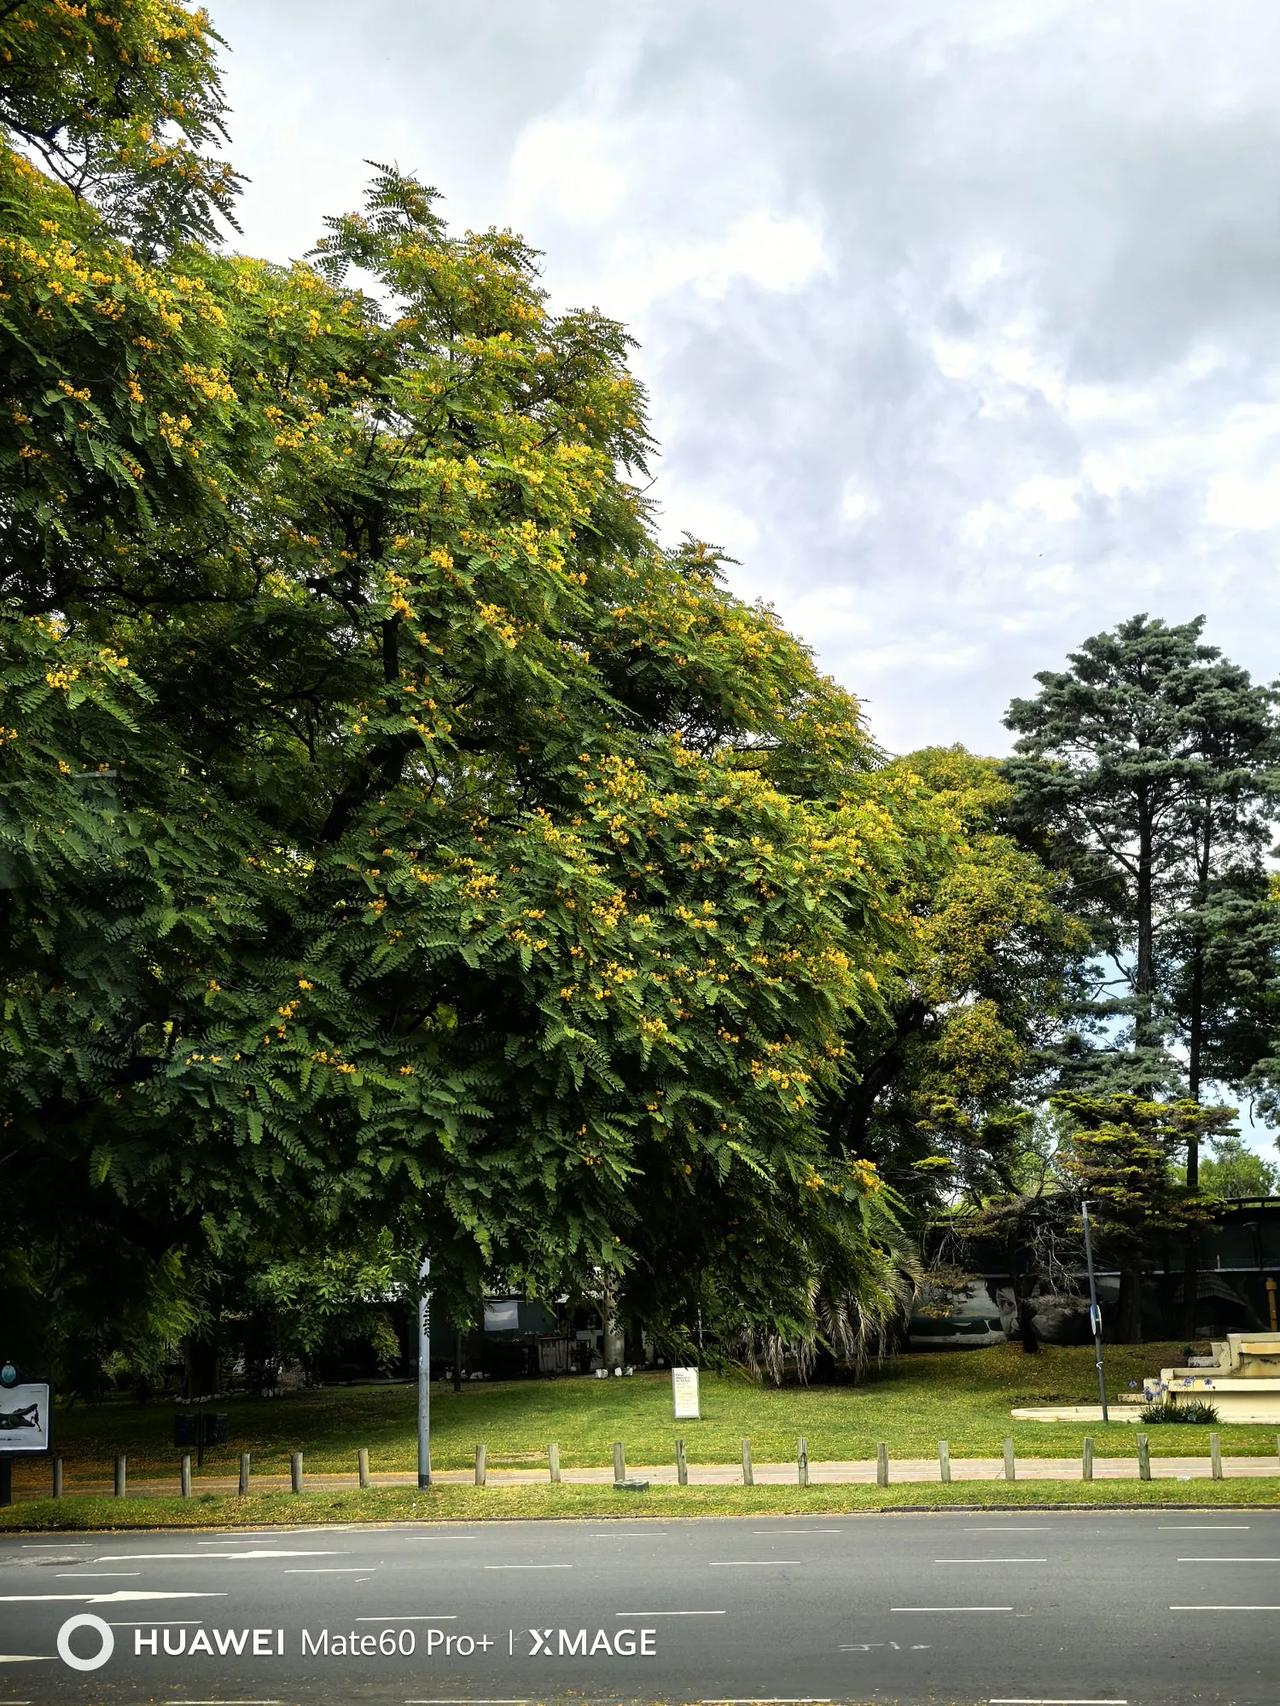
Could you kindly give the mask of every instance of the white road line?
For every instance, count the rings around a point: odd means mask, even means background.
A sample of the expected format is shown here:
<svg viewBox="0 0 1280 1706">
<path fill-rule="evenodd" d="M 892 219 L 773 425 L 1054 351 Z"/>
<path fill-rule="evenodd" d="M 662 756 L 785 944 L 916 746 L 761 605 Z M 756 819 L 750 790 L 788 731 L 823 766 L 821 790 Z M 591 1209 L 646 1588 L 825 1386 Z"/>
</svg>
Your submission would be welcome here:
<svg viewBox="0 0 1280 1706">
<path fill-rule="evenodd" d="M 1280 1557 L 1275 1557 L 1191 1556 L 1177 1558 L 1177 1562 L 1204 1563 L 1216 1563 L 1221 1562 L 1239 1564 L 1267 1563 L 1272 1564 L 1280 1563 Z"/>
<path fill-rule="evenodd" d="M 1000 1606 L 935 1606 L 931 1607 L 913 1606 L 902 1607 L 894 1606 L 890 1607 L 890 1612 L 901 1613 L 927 1613 L 931 1614 L 964 1613 L 1012 1612 L 1012 1606 L 1004 1605 Z"/>
<path fill-rule="evenodd" d="M 755 1536 L 770 1536 L 777 1535 L 800 1536 L 811 1534 L 833 1534 L 845 1532 L 840 1528 L 820 1528 L 792 1529 L 772 1528 L 768 1530 L 759 1530 L 749 1531 Z"/>
<path fill-rule="evenodd" d="M 135 1578 L 141 1575 L 140 1571 L 122 1572 L 105 1572 L 83 1571 L 73 1571 L 57 1572 L 55 1579 L 119 1579 L 127 1577 Z"/>
<path fill-rule="evenodd" d="M 179 1552 L 100 1555 L 94 1562 L 173 1561 L 207 1561 L 225 1559 L 229 1560 L 250 1561 L 306 1556 L 326 1556 L 349 1555 L 349 1551 L 336 1549 L 272 1549 L 229 1552 Z"/>
<path fill-rule="evenodd" d="M 1021 1533 L 1030 1532 L 1051 1532 L 1049 1525 L 1031 1526 L 986 1525 L 966 1527 L 963 1532 Z"/>
<path fill-rule="evenodd" d="M 801 1560 L 775 1559 L 769 1560 L 744 1560 L 710 1561 L 707 1567 L 755 1567 L 772 1568 L 797 1565 L 801 1564 Z"/>
<path fill-rule="evenodd" d="M 1118 1699 L 1047 1698 L 1043 1697 L 1008 1697 L 990 1699 L 987 1706 L 1129 1706 L 1126 1699 Z"/>
<path fill-rule="evenodd" d="M 1168 1607 L 1171 1611 L 1184 1612 L 1233 1612 L 1258 1611 L 1275 1612 L 1280 1611 L 1280 1605 L 1176 1605 Z"/>
<path fill-rule="evenodd" d="M 173 1700 L 162 1702 L 160 1706 L 282 1706 L 281 1702 L 275 1699 L 267 1700 L 242 1700 L 230 1701 L 222 1699 L 219 1700 Z"/>
<path fill-rule="evenodd" d="M 490 1700 L 479 1700 L 469 1697 L 465 1699 L 407 1700 L 404 1706 L 532 1706 L 528 1699 Z"/>
<path fill-rule="evenodd" d="M 701 1700 L 698 1706 L 832 1706 L 831 1697 L 769 1697 L 753 1696 L 734 1699 L 722 1697 L 714 1697 Z"/>
<path fill-rule="evenodd" d="M 984 1557 L 956 1559 L 952 1558 L 934 1560 L 934 1565 L 962 1565 L 969 1566 L 989 1564 L 1016 1565 L 1043 1563 L 1049 1561 L 1044 1557 Z"/>
<path fill-rule="evenodd" d="M 1232 1532 L 1247 1531 L 1251 1525 L 1216 1525 L 1159 1525 L 1159 1532 L 1197 1531 L 1202 1532 Z"/>
<path fill-rule="evenodd" d="M 0 1603 L 38 1603 L 58 1601 L 67 1602 L 75 1601 L 93 1604 L 107 1604 L 154 1600 L 168 1600 L 215 1597 L 227 1597 L 226 1591 L 115 1590 L 109 1593 L 69 1593 L 1 1595 Z"/>
<path fill-rule="evenodd" d="M 400 1623 L 416 1621 L 436 1621 L 457 1620 L 457 1614 L 411 1614 L 400 1616 L 362 1616 L 355 1618 L 356 1622 L 366 1621 Z"/>
<path fill-rule="evenodd" d="M 486 1570 L 528 1570 L 551 1569 L 573 1569 L 574 1565 L 559 1563 L 544 1563 L 522 1564 L 503 1564 L 482 1566 Z"/>
<path fill-rule="evenodd" d="M 728 1615 L 725 1610 L 670 1610 L 668 1611 L 618 1611 L 613 1614 L 619 1617 L 698 1617 Z"/>
<path fill-rule="evenodd" d="M 653 1530 L 627 1531 L 603 1532 L 589 1534 L 586 1538 L 621 1538 L 640 1537 L 647 1538 L 651 1536 L 665 1536 L 669 1531 Z"/>
<path fill-rule="evenodd" d="M 362 1575 L 378 1566 L 362 1566 L 358 1567 L 298 1567 L 285 1569 L 282 1573 L 288 1574 L 307 1573 L 344 1573 Z"/>
</svg>

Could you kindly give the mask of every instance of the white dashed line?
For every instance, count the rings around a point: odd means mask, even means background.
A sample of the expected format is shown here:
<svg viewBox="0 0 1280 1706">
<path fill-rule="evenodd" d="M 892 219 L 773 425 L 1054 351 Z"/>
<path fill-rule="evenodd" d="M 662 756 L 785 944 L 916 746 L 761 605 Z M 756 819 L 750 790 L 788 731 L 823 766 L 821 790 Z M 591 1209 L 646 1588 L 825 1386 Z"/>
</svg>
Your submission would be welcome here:
<svg viewBox="0 0 1280 1706">
<path fill-rule="evenodd" d="M 936 1614 L 959 1613 L 985 1613 L 1012 1612 L 1012 1606 L 1003 1605 L 999 1606 L 943 1606 L 923 1607 L 919 1606 L 897 1607 L 889 1607 L 892 1613 L 923 1613 Z"/>
<path fill-rule="evenodd" d="M 956 1565 L 971 1566 L 991 1564 L 1010 1565 L 1019 1565 L 1043 1563 L 1048 1562 L 1047 1558 L 1041 1557 L 1028 1558 L 1024 1557 L 982 1557 L 984 1558 L 934 1559 L 934 1565 Z"/>
<path fill-rule="evenodd" d="M 1241 1557 L 1219 1556 L 1178 1557 L 1177 1562 L 1196 1563 L 1269 1564 L 1280 1563 L 1280 1557 Z"/>
<path fill-rule="evenodd" d="M 618 1611 L 613 1614 L 619 1617 L 645 1618 L 652 1617 L 698 1617 L 727 1615 L 726 1610 L 668 1610 L 666 1611 Z"/>
<path fill-rule="evenodd" d="M 773 1568 L 801 1565 L 801 1560 L 773 1559 L 771 1560 L 744 1560 L 710 1561 L 707 1567 L 752 1567 Z"/>
<path fill-rule="evenodd" d="M 559 1563 L 542 1563 L 522 1564 L 503 1564 L 482 1566 L 486 1570 L 492 1571 L 501 1570 L 529 1570 L 552 1569 L 572 1569 L 574 1565 Z"/>
<path fill-rule="evenodd" d="M 1168 1608 L 1176 1612 L 1280 1612 L 1280 1605 L 1273 1604 L 1269 1605 L 1173 1605 Z"/>
</svg>

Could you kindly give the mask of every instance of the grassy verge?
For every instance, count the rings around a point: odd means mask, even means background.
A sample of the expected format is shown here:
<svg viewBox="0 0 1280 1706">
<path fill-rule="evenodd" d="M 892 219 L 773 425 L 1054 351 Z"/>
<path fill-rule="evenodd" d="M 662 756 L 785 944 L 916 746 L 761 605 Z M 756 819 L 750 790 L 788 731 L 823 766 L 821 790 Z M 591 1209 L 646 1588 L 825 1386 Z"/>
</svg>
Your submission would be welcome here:
<svg viewBox="0 0 1280 1706">
<path fill-rule="evenodd" d="M 620 1494 L 607 1487 L 549 1486 L 507 1488 L 437 1487 L 427 1494 L 397 1488 L 305 1494 L 270 1493 L 245 1497 L 198 1495 L 187 1501 L 179 1498 L 71 1498 L 30 1502 L 0 1510 L 0 1533 L 202 1527 L 226 1528 L 338 1522 L 461 1521 L 574 1518 L 620 1518 L 771 1515 L 808 1515 L 945 1509 L 1208 1508 L 1280 1508 L 1280 1477 L 1234 1481 L 1049 1483 L 972 1482 L 947 1486 L 905 1485 L 883 1489 L 868 1486 L 651 1488 L 647 1493 Z"/>
<path fill-rule="evenodd" d="M 629 1463 L 670 1463 L 676 1434 L 684 1437 L 691 1463 L 736 1462 L 742 1437 L 750 1437 L 757 1462 L 791 1460 L 798 1435 L 806 1435 L 811 1460 L 872 1459 L 881 1439 L 896 1457 L 933 1457 L 939 1437 L 948 1439 L 953 1457 L 998 1456 L 1005 1436 L 1012 1436 L 1019 1456 L 1077 1456 L 1084 1433 L 1095 1435 L 1100 1455 L 1130 1455 L 1134 1438 L 1129 1424 L 1013 1423 L 1008 1412 L 1017 1405 L 1092 1402 L 1097 1396 L 1091 1347 L 1052 1347 L 1030 1357 L 1011 1345 L 969 1352 L 912 1353 L 886 1365 L 857 1386 L 764 1388 L 734 1375 L 703 1374 L 703 1420 L 676 1425 L 672 1420 L 669 1376 L 468 1384 L 459 1395 L 438 1385 L 432 1392 L 433 1460 L 439 1468 L 465 1468 L 483 1439 L 492 1468 L 540 1465 L 554 1439 L 566 1467 L 609 1465 L 613 1439 L 624 1441 Z M 208 1455 L 206 1473 L 233 1474 L 236 1453 L 249 1450 L 259 1472 L 285 1472 L 290 1450 L 304 1450 L 309 1472 L 351 1472 L 357 1446 L 369 1447 L 373 1470 L 412 1470 L 415 1462 L 414 1387 L 363 1386 L 302 1392 L 270 1400 L 230 1398 L 231 1446 Z M 128 1454 L 131 1474 L 176 1473 L 178 1453 L 172 1443 L 173 1405 L 118 1403 L 60 1408 L 56 1418 L 57 1449 L 66 1461 L 68 1480 L 107 1475 L 114 1455 Z M 1181 1357 L 1179 1345 L 1160 1343 L 1107 1350 L 1108 1384 L 1116 1397 Z M 1150 1444 L 1154 1455 L 1208 1455 L 1208 1428 L 1153 1427 Z M 1218 1429 L 1226 1455 L 1275 1452 L 1276 1429 L 1224 1424 Z M 47 1487 L 46 1465 L 16 1465 L 18 1486 Z"/>
</svg>

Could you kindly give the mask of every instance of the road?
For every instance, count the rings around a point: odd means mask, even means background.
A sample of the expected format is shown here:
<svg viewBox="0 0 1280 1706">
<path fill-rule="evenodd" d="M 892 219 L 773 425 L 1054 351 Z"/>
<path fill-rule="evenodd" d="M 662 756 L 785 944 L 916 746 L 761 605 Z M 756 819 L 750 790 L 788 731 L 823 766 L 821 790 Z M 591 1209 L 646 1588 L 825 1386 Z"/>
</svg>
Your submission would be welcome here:
<svg viewBox="0 0 1280 1706">
<path fill-rule="evenodd" d="M 1162 1706 L 1185 1702 L 1272 1706 L 1280 1695 L 1280 1512 L 964 1512 L 885 1516 L 501 1523 L 14 1538 L 0 1541 L 0 1706 L 305 1706 L 379 1701 L 401 1706 L 548 1701 L 870 1701 L 918 1706 L 1060 1702 Z M 71 1656 L 89 1659 L 115 1643 L 102 1667 L 78 1673 L 58 1657 L 59 1628 L 76 1615 L 100 1620 L 63 1639 Z"/>
</svg>

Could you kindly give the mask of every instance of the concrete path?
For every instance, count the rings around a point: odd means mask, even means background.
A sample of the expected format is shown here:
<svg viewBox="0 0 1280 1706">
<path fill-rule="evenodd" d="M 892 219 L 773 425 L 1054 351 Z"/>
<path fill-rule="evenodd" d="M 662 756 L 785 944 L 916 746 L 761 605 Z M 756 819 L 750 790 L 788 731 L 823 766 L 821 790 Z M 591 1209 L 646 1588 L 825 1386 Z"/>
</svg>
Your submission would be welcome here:
<svg viewBox="0 0 1280 1706">
<path fill-rule="evenodd" d="M 1081 1480 L 1080 1458 L 1017 1457 L 1016 1478 L 1021 1481 L 1056 1482 Z M 877 1476 L 874 1460 L 810 1462 L 810 1484 L 874 1484 Z M 1208 1456 L 1151 1456 L 1152 1479 L 1165 1480 L 1208 1479 L 1211 1473 Z M 1002 1480 L 1005 1476 L 1002 1458 L 952 1458 L 951 1471 L 953 1482 Z M 1280 1455 L 1223 1458 L 1224 1478 L 1280 1477 Z M 890 1483 L 940 1483 L 937 1459 L 889 1459 Z M 690 1485 L 734 1485 L 742 1482 L 741 1464 L 689 1465 Z M 1094 1457 L 1094 1480 L 1132 1480 L 1138 1477 L 1136 1455 Z M 488 1486 L 546 1485 L 548 1470 L 489 1468 Z M 129 1495 L 164 1495 L 178 1492 L 177 1472 L 164 1478 L 148 1473 L 128 1477 Z M 312 1492 L 350 1489 L 358 1485 L 356 1473 L 309 1472 L 304 1469 L 304 1487 Z M 798 1477 L 795 1462 L 754 1464 L 756 1485 L 795 1485 Z M 561 1478 L 566 1485 L 612 1485 L 613 1468 L 563 1468 Z M 113 1488 L 111 1478 L 67 1476 L 64 1487 L 66 1495 L 111 1495 Z M 675 1466 L 627 1465 L 628 1478 L 647 1480 L 656 1485 L 676 1485 Z M 193 1478 L 193 1493 L 236 1493 L 238 1479 L 233 1475 L 198 1475 Z M 416 1475 L 403 1472 L 373 1472 L 369 1480 L 375 1487 L 410 1487 L 416 1485 Z M 290 1484 L 288 1475 L 253 1472 L 251 1486 L 254 1491 L 287 1491 Z M 444 1485 L 474 1485 L 473 1470 L 439 1470 L 432 1479 Z M 16 1500 L 46 1496 L 43 1480 L 34 1484 L 26 1480 L 14 1490 Z"/>
</svg>

